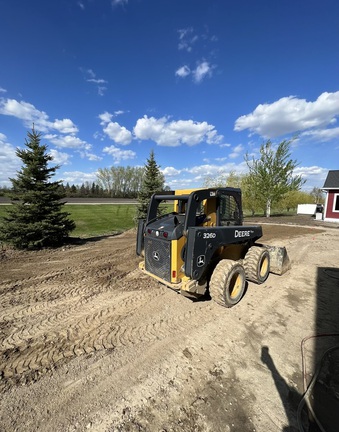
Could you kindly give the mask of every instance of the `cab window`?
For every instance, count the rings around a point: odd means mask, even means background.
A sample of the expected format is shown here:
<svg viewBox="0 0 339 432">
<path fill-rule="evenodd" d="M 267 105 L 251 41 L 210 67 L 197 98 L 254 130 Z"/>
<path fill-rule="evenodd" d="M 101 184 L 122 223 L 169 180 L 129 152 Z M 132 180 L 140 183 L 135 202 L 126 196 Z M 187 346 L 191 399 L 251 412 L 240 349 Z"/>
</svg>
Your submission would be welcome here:
<svg viewBox="0 0 339 432">
<path fill-rule="evenodd" d="M 230 195 L 220 195 L 219 214 L 219 222 L 221 226 L 238 225 L 239 223 L 239 209 L 236 201 L 234 197 Z"/>
</svg>

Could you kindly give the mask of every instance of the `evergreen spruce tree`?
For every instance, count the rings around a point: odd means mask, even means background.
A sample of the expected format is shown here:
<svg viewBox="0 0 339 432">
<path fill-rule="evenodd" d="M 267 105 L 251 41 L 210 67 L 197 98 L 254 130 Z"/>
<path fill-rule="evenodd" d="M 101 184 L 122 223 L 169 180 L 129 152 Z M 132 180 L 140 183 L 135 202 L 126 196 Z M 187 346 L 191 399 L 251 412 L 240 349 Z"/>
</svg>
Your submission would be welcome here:
<svg viewBox="0 0 339 432">
<path fill-rule="evenodd" d="M 162 191 L 164 188 L 164 177 L 160 170 L 160 168 L 156 163 L 153 150 L 151 150 L 150 155 L 145 165 L 142 183 L 138 197 L 137 218 L 146 218 L 149 202 L 151 197 L 154 193 Z"/>
<path fill-rule="evenodd" d="M 10 196 L 12 203 L 0 226 L 0 240 L 20 249 L 35 248 L 61 245 L 75 227 L 75 222 L 69 219 L 69 213 L 62 211 L 64 203 L 59 200 L 64 197 L 60 181 L 50 182 L 59 166 L 49 167 L 48 163 L 54 159 L 47 152 L 47 146 L 40 144 L 41 134 L 36 132 L 33 125 L 32 132 L 27 133 L 28 137 L 25 141 L 26 149 L 17 149 L 16 154 L 22 160 L 23 165 L 16 178 L 10 178 L 13 192 Z"/>
</svg>

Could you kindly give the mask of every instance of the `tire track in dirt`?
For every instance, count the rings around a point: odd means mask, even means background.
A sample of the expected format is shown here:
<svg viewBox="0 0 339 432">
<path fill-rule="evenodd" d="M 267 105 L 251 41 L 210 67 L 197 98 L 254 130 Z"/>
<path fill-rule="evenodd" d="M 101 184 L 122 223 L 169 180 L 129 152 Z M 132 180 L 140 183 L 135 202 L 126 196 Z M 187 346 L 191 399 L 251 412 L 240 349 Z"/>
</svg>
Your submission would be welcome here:
<svg viewBox="0 0 339 432">
<path fill-rule="evenodd" d="M 2 378 L 10 377 L 19 378 L 21 374 L 36 372 L 42 373 L 64 359 L 103 349 L 113 348 L 112 335 L 112 328 L 122 314 L 129 314 L 137 307 L 149 302 L 155 294 L 146 289 L 134 291 L 138 281 L 135 277 L 125 284 L 120 283 L 137 261 L 133 250 L 126 239 L 122 241 L 117 238 L 105 243 L 105 248 L 98 253 L 89 253 L 89 248 L 75 248 L 67 253 L 51 251 L 46 252 L 35 268 L 29 264 L 33 255 L 23 254 L 24 262 L 11 262 L 7 272 L 5 261 L 0 277 L 0 374 Z M 19 280 L 17 269 L 21 263 L 25 270 L 25 278 Z M 85 258 L 81 249 L 87 254 Z M 4 378 L 0 385 L 4 385 Z"/>
<path fill-rule="evenodd" d="M 29 382 L 37 379 L 72 358 L 104 350 L 150 344 L 157 340 L 163 340 L 172 335 L 191 330 L 191 326 L 198 326 L 211 319 L 212 313 L 200 314 L 202 310 L 212 307 L 202 304 L 194 309 L 186 308 L 180 309 L 169 315 L 166 311 L 165 297 L 176 295 L 142 274 L 137 268 L 138 259 L 134 257 L 134 242 L 120 242 L 108 251 L 113 242 L 106 243 L 94 256 L 84 258 L 82 252 L 74 258 L 71 266 L 68 256 L 53 254 L 53 260 L 45 259 L 43 271 L 36 274 L 34 268 L 21 280 L 7 278 L 0 286 L 0 329 L 5 331 L 0 332 L 0 388 L 7 389 L 16 382 Z M 191 304 L 189 300 L 183 299 L 187 304 Z M 165 308 L 159 316 L 159 309 Z"/>
<path fill-rule="evenodd" d="M 17 303 L 19 311 L 19 305 L 26 305 L 22 310 L 26 310 L 27 299 L 30 304 L 46 301 L 59 300 L 60 298 L 89 295 L 91 296 L 100 292 L 110 290 L 114 283 L 124 278 L 129 273 L 124 269 L 120 269 L 116 267 L 111 263 L 99 266 L 97 262 L 92 260 L 92 269 L 85 265 L 75 269 L 70 267 L 65 270 L 61 271 L 48 272 L 44 274 L 30 277 L 20 281 L 15 281 L 11 283 L 2 283 L 0 296 L 1 308 L 6 310 Z M 4 318 L 3 317 L 0 309 L 0 319 Z M 119 288 L 117 284 L 116 288 Z"/>
<path fill-rule="evenodd" d="M 164 294 L 162 290 L 138 291 L 137 297 L 135 291 L 128 292 L 117 302 L 105 307 L 107 299 L 102 299 L 94 305 L 88 303 L 86 311 L 63 314 L 52 317 L 53 323 L 50 318 L 28 328 L 24 327 L 14 330 L 13 335 L 1 344 L 5 349 L 1 354 L 1 360 L 0 370 L 4 379 L 16 379 L 23 374 L 36 380 L 40 374 L 56 367 L 58 363 L 77 356 L 101 350 L 113 349 L 117 347 L 151 343 L 156 340 L 160 340 L 183 331 L 185 324 L 190 326 L 201 324 L 201 316 L 192 317 L 192 311 L 188 310 L 183 314 L 160 320 L 156 318 L 147 323 L 142 322 L 144 306 Z"/>
<path fill-rule="evenodd" d="M 24 324 L 20 327 L 13 328 L 10 336 L 2 341 L 1 363 L 0 367 L 3 377 L 10 377 L 26 371 L 37 371 L 44 367 L 53 367 L 55 363 L 64 358 L 68 358 L 90 352 L 152 340 L 158 338 L 160 333 L 156 328 L 145 326 L 139 329 L 135 327 L 126 328 L 118 323 L 123 321 L 125 317 L 130 315 L 136 309 L 142 309 L 143 305 L 162 293 L 144 292 L 139 293 L 137 298 L 134 292 L 130 292 L 117 302 L 108 307 L 106 301 L 97 302 L 96 305 L 88 304 L 86 309 L 81 311 L 75 309 L 43 319 L 32 325 Z"/>
<path fill-rule="evenodd" d="M 60 305 L 58 311 L 53 313 L 49 310 L 36 314 L 33 318 L 29 315 L 29 321 L 22 320 L 22 324 L 13 328 L 9 336 L 1 340 L 2 351 L 6 353 L 6 362 L 7 366 L 1 365 L 0 368 L 5 374 L 10 375 L 13 368 L 8 360 L 11 352 L 16 353 L 19 349 L 22 359 L 22 363 L 28 363 L 26 357 L 30 355 L 31 351 L 30 347 L 35 345 L 36 341 L 40 341 L 37 351 L 41 353 L 42 358 L 45 345 L 53 344 L 53 351 L 61 351 L 65 345 L 67 353 L 72 347 L 80 344 L 84 352 L 90 352 L 98 349 L 97 342 L 98 337 L 102 342 L 100 346 L 101 350 L 105 345 L 112 347 L 112 343 L 107 343 L 107 337 L 111 338 L 111 326 L 123 316 L 131 313 L 137 308 L 150 301 L 156 294 L 147 290 L 138 292 L 138 296 L 132 291 L 123 294 L 116 300 L 108 293 L 90 302 L 81 301 L 66 308 L 65 305 Z M 83 342 L 79 343 L 82 338 Z"/>
</svg>

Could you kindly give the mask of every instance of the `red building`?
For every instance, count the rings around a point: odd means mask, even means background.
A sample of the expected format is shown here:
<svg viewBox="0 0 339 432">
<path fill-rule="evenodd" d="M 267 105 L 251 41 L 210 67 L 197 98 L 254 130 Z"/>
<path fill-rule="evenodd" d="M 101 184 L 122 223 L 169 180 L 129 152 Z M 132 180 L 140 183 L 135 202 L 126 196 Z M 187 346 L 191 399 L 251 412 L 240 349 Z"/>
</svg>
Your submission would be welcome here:
<svg viewBox="0 0 339 432">
<path fill-rule="evenodd" d="M 324 221 L 333 222 L 339 222 L 339 170 L 330 170 L 325 181 L 324 185 L 322 189 L 327 193 L 326 198 L 323 217 Z"/>
</svg>

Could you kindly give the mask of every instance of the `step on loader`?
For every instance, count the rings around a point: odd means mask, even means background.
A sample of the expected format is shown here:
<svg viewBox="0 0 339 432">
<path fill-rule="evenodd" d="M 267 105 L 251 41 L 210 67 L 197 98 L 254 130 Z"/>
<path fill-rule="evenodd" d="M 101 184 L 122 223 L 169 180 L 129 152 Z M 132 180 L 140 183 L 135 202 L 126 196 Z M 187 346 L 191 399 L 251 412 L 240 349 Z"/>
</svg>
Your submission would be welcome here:
<svg viewBox="0 0 339 432">
<path fill-rule="evenodd" d="M 197 298 L 209 293 L 213 300 L 225 307 L 231 307 L 238 303 L 244 294 L 247 281 L 263 284 L 271 272 L 281 275 L 291 268 L 286 248 L 264 245 L 257 242 L 262 236 L 262 227 L 258 225 L 244 226 L 241 195 L 241 189 L 228 187 L 191 190 L 168 191 L 160 194 L 154 194 L 150 200 L 147 217 L 138 221 L 136 253 L 144 259 L 139 265 L 142 271 L 167 286 L 190 298 Z M 165 208 L 167 212 L 163 214 Z"/>
</svg>

